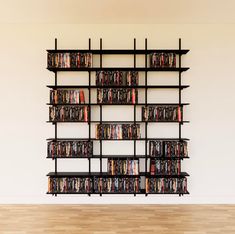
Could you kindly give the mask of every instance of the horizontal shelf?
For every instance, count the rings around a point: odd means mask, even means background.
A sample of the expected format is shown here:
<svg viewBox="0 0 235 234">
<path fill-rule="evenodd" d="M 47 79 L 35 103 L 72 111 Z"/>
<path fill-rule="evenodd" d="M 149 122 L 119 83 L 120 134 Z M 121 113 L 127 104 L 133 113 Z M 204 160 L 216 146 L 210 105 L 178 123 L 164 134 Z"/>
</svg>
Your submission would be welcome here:
<svg viewBox="0 0 235 234">
<path fill-rule="evenodd" d="M 148 195 L 165 195 L 166 194 L 171 195 L 175 194 L 178 195 L 191 194 L 187 191 L 185 192 L 160 192 L 162 193 L 158 192 L 154 192 L 146 193 Z"/>
<path fill-rule="evenodd" d="M 176 174 L 172 175 L 173 174 L 169 175 L 163 174 L 158 174 L 152 175 L 148 172 L 147 174 L 146 172 L 146 177 L 151 177 L 166 178 L 178 178 L 185 177 L 189 176 L 189 174 L 185 172 L 181 172 L 180 174 Z"/>
<path fill-rule="evenodd" d="M 144 86 L 146 85 L 126 86 L 117 86 L 113 85 L 109 86 L 105 86 L 91 85 L 92 86 L 84 85 L 59 85 L 57 86 L 51 85 L 46 86 L 51 89 L 71 89 L 82 88 L 87 89 L 92 88 L 90 89 L 105 88 L 119 88 L 142 89 L 146 89 L 144 88 L 151 89 L 184 89 L 190 87 L 189 85 L 180 85 L 182 86 L 176 85 L 150 85 Z"/>
<path fill-rule="evenodd" d="M 188 159 L 191 157 L 186 156 L 188 157 L 159 157 L 149 156 L 148 154 L 148 158 L 150 159 L 159 160 L 179 160 Z"/>
<path fill-rule="evenodd" d="M 45 121 L 48 123 L 88 123 L 86 124 L 90 123 L 99 124 L 97 123 L 106 124 L 112 123 L 117 124 L 123 124 L 127 123 L 125 124 L 143 123 L 179 123 L 183 124 L 185 123 L 189 123 L 189 121 Z"/>
<path fill-rule="evenodd" d="M 125 195 L 131 194 L 129 195 L 140 194 L 145 194 L 145 192 L 100 192 L 102 193 L 94 192 L 86 193 L 85 191 L 84 193 L 78 192 L 53 192 L 55 193 L 51 192 L 47 192 L 47 194 L 55 195 L 57 194 L 62 195 L 71 194 L 76 195 L 74 194 L 81 195 L 91 195 L 91 194 L 95 195 L 99 195 L 104 194 L 104 195 L 113 194 L 120 194 L 124 195 L 127 194 Z"/>
<path fill-rule="evenodd" d="M 95 195 L 96 193 L 97 195 L 102 194 L 106 195 L 111 194 L 115 194 L 126 195 L 131 194 L 129 195 L 140 194 L 145 194 L 145 192 L 102 192 L 100 193 L 96 192 L 91 193 Z"/>
<path fill-rule="evenodd" d="M 69 157 L 68 156 L 56 157 L 47 156 L 46 158 L 51 159 L 85 159 L 99 159 L 101 158 L 106 159 L 110 158 L 111 159 L 130 159 L 128 158 L 134 159 L 138 159 L 147 157 L 144 155 L 112 155 L 105 155 L 99 156 L 101 155 L 92 155 L 92 156 L 85 157 L 87 156 L 79 157 L 75 156 Z M 189 157 L 155 157 L 148 155 L 147 156 L 148 159 L 165 160 L 178 160 L 189 159 Z"/>
<path fill-rule="evenodd" d="M 141 191 L 139 192 L 100 192 L 102 193 L 95 192 L 85 193 L 87 192 L 82 193 L 82 192 L 51 192 L 47 192 L 47 194 L 56 195 L 70 195 L 68 194 L 75 195 L 106 195 L 111 194 L 128 195 L 133 195 L 137 194 L 148 195 L 186 195 L 191 194 L 187 191 L 188 192 L 173 192 L 155 193 L 145 193 L 145 191 Z"/>
<path fill-rule="evenodd" d="M 145 155 L 135 155 L 137 156 L 131 155 L 102 155 L 102 159 L 103 158 L 114 158 L 121 159 L 134 158 L 138 159 L 141 158 L 145 158 Z M 48 156 L 45 158 L 54 159 L 54 158 L 61 159 L 99 159 L 101 156 L 99 155 L 91 155 L 93 156 L 83 157 L 78 157 L 74 156 L 70 157 L 65 156 L 61 157 L 54 157 Z"/>
<path fill-rule="evenodd" d="M 189 139 L 187 138 L 180 138 L 182 139 L 176 138 L 147 138 L 131 139 L 104 139 L 88 138 L 56 138 L 58 139 L 52 138 L 48 138 L 47 141 L 74 141 L 78 140 L 77 141 L 81 140 L 86 141 L 145 141 L 145 140 L 149 141 L 154 140 L 171 141 L 189 141 Z"/>
<path fill-rule="evenodd" d="M 56 172 L 51 172 L 47 174 L 47 176 L 52 177 L 57 177 L 55 178 L 62 177 L 136 177 L 145 176 L 151 178 L 149 177 L 168 178 L 179 178 L 189 176 L 189 174 L 185 172 L 181 172 L 180 174 L 172 174 L 170 175 L 166 174 L 162 174 L 150 175 L 150 174 L 148 171 L 147 173 L 143 172 L 139 172 L 139 174 L 137 175 L 120 175 L 122 174 L 117 175 L 113 175 L 109 174 L 106 172 L 101 173 L 99 172 L 90 172 L 92 173 L 86 172 L 60 172 L 54 173 Z"/>
<path fill-rule="evenodd" d="M 119 103 L 92 103 L 88 104 L 90 103 L 80 104 L 71 104 L 67 103 L 63 104 L 57 104 L 47 103 L 47 105 L 56 106 L 87 106 L 105 106 L 105 105 L 109 106 L 116 105 L 121 106 L 125 105 L 132 106 L 146 106 L 163 105 L 168 105 L 183 106 L 190 105 L 190 103 L 180 103 L 182 104 L 176 103 L 134 103 L 136 104 L 128 103 L 121 103 L 123 104 Z"/>
<path fill-rule="evenodd" d="M 110 55 L 114 54 L 119 55 L 124 54 L 128 55 L 128 54 L 132 55 L 136 54 L 143 55 L 152 53 L 156 52 L 157 53 L 169 53 L 182 54 L 180 55 L 186 54 L 191 50 L 187 49 L 181 49 L 183 50 L 175 49 L 147 49 L 149 50 L 141 49 L 135 49 L 137 50 L 129 49 L 102 49 L 104 50 L 96 49 L 90 49 L 92 50 L 84 49 L 64 49 L 54 50 L 48 49 L 47 52 L 52 53 L 84 53 L 101 54 L 110 54 Z"/>
<path fill-rule="evenodd" d="M 130 71 L 155 72 L 184 72 L 188 70 L 189 69 L 188 67 L 184 67 L 178 68 L 179 67 L 173 68 L 166 68 L 168 67 L 160 68 L 153 68 L 147 67 L 149 68 L 141 67 L 135 67 L 137 68 L 131 67 L 106 67 L 102 68 L 98 67 L 86 68 L 57 68 L 47 67 L 48 70 L 54 72 L 63 72 L 63 71 L 67 72 L 71 71 L 70 72 L 76 71 L 79 72 L 79 71 L 83 72 L 87 72 L 104 71 Z"/>
<path fill-rule="evenodd" d="M 105 172 L 101 173 L 99 172 L 90 172 L 92 173 L 86 172 L 60 172 L 54 173 L 56 172 L 51 172 L 47 174 L 47 176 L 54 177 L 138 177 L 143 176 L 146 174 L 143 172 L 141 172 L 137 175 L 112 175 Z"/>
<path fill-rule="evenodd" d="M 88 192 L 48 192 L 45 194 L 58 195 L 56 194 L 64 195 L 68 194 L 67 195 L 71 194 L 84 195 L 86 194 L 87 195 L 91 194 L 91 191 L 90 193 Z"/>
</svg>

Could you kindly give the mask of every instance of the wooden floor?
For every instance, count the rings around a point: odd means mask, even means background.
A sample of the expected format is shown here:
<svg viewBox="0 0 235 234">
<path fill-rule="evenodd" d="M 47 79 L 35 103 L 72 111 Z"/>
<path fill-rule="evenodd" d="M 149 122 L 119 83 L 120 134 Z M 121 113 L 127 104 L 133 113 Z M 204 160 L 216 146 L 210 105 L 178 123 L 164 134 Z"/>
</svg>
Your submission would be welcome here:
<svg viewBox="0 0 235 234">
<path fill-rule="evenodd" d="M 0 206 L 0 233 L 3 234 L 76 234 L 121 234 L 130 233 L 134 234 L 138 233 L 143 234 L 147 233 L 156 234 L 182 234 L 180 233 L 189 234 L 235 234 L 235 206 L 229 205 L 147 205 L 68 205 L 25 205 L 17 206 L 9 205 Z"/>
</svg>

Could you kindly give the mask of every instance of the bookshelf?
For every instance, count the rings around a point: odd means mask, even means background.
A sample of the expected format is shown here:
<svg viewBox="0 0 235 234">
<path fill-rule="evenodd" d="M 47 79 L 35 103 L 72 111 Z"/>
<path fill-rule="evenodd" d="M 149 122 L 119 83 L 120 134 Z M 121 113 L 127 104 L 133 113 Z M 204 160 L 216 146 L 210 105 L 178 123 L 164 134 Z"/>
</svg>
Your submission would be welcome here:
<svg viewBox="0 0 235 234">
<path fill-rule="evenodd" d="M 185 194 L 189 194 L 186 183 L 186 190 L 181 188 L 187 181 L 188 173 L 181 171 L 181 164 L 183 160 L 189 158 L 188 154 L 182 153 L 187 147 L 188 138 L 182 138 L 182 126 L 190 121 L 183 120 L 183 109 L 190 104 L 182 102 L 182 91 L 190 86 L 182 84 L 182 73 L 187 71 L 189 67 L 182 67 L 181 61 L 181 57 L 189 52 L 189 50 L 181 49 L 181 39 L 179 39 L 179 49 L 147 49 L 147 39 L 145 39 L 145 49 L 136 49 L 136 39 L 134 39 L 134 45 L 133 49 L 127 50 L 119 49 L 121 50 L 105 49 L 102 48 L 102 39 L 100 39 L 100 49 L 91 49 L 91 40 L 89 38 L 88 49 L 74 50 L 57 49 L 57 39 L 55 39 L 55 50 L 47 50 L 48 55 L 59 54 L 73 54 L 78 53 L 83 54 L 87 53 L 99 56 L 99 67 L 58 67 L 48 66 L 47 69 L 54 73 L 54 85 L 46 86 L 52 91 L 76 89 L 84 89 L 88 90 L 88 96 L 85 103 L 46 103 L 51 108 L 87 108 L 88 114 L 86 121 L 82 120 L 49 120 L 48 123 L 52 123 L 54 127 L 54 138 L 47 138 L 48 146 L 48 153 L 47 158 L 54 160 L 54 172 L 47 173 L 50 188 L 47 194 L 51 194 L 56 196 L 60 194 L 98 194 L 101 196 L 104 194 L 132 194 L 135 196 L 138 194 L 148 195 L 155 194 L 176 194 L 180 196 Z M 107 88 L 112 89 L 124 89 L 128 88 L 144 91 L 144 101 L 131 103 L 98 103 L 91 102 L 91 95 L 94 90 Z M 128 139 L 109 139 L 91 136 L 92 129 L 98 124 L 120 124 L 131 124 L 134 126 L 140 125 L 144 130 L 144 136 Z M 130 85 L 91 85 L 92 73 L 102 72 L 126 71 L 141 72 L 144 76 L 144 84 Z M 171 108 L 175 106 L 182 111 L 178 120 L 144 120 L 142 115 L 141 120 L 137 120 L 137 107 L 144 108 L 148 111 L 150 106 L 156 108 L 163 106 Z M 70 123 L 73 122 L 88 124 L 88 138 L 59 138 L 57 132 L 60 123 Z M 103 121 L 103 106 L 124 106 L 128 106 L 133 109 L 133 121 Z M 153 123 L 157 124 L 166 123 L 178 124 L 178 138 L 152 138 L 148 136 L 148 123 Z M 148 89 L 161 89 L 178 90 L 178 100 L 174 103 L 148 103 Z M 128 141 L 133 142 L 133 154 L 122 155 L 114 154 L 107 155 L 103 153 L 103 141 Z M 58 72 L 87 72 L 88 76 L 88 85 L 58 85 L 57 78 Z M 148 85 L 148 72 L 173 72 L 178 73 L 178 85 Z M 88 161 L 88 168 L 83 172 L 59 172 L 57 168 L 57 161 L 61 159 L 84 159 L 85 157 Z M 175 54 L 179 65 L 172 67 L 149 67 L 148 60 L 153 53 L 160 54 Z M 133 67 L 103 67 L 103 55 L 133 55 Z M 83 155 L 79 150 L 74 153 L 53 154 L 49 153 L 49 146 L 56 150 L 60 147 L 78 147 L 78 149 L 82 149 L 83 144 L 88 142 L 91 145 L 92 151 Z M 118 166 L 123 165 L 127 170 L 135 168 L 138 173 L 112 173 L 103 171 L 102 164 L 103 160 Z M 100 110 L 99 120 L 91 120 L 91 115 L 93 106 L 98 106 Z M 92 159 L 99 159 L 99 172 L 91 172 Z M 144 56 L 144 67 L 136 67 L 136 61 L 137 54 Z M 144 154 L 137 154 L 137 146 L 138 142 L 144 142 Z M 160 172 L 152 171 L 152 166 L 157 170 L 161 167 L 166 168 L 170 167 L 170 172 Z M 93 142 L 99 142 L 99 154 L 93 151 Z M 161 149 L 161 155 L 154 155 L 150 151 L 150 143 L 153 150 Z M 144 165 L 144 171 L 140 171 L 140 159 Z M 66 189 L 50 189 L 55 186 L 66 187 Z M 172 172 L 173 165 L 176 165 L 178 172 Z M 115 188 L 107 191 L 107 184 Z M 114 186 L 115 183 L 120 185 L 121 189 Z M 154 186 L 158 188 L 156 192 L 153 188 Z M 165 188 L 159 190 L 160 186 Z M 175 150 L 178 153 L 171 153 Z M 157 165 L 152 165 L 153 161 Z M 73 185 L 73 189 L 68 189 Z M 77 188 L 78 185 L 82 187 Z"/>
</svg>

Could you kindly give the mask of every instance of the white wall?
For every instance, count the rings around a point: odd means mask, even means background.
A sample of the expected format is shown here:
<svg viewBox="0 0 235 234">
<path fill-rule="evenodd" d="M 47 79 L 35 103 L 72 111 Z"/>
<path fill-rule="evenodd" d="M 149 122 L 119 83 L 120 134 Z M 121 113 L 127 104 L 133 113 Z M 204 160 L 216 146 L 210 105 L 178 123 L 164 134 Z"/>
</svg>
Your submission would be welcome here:
<svg viewBox="0 0 235 234">
<path fill-rule="evenodd" d="M 7 24 L 1 24 L 0 29 L 1 33 L 0 44 L 1 109 L 0 136 L 1 147 L 0 174 L 0 203 L 235 203 L 234 171 L 235 159 L 233 150 L 235 129 L 234 122 L 234 113 L 235 84 L 234 77 L 235 29 L 234 25 L 130 25 L 89 25 Z M 137 48 L 144 48 L 144 38 L 148 38 L 149 48 L 178 48 L 178 38 L 182 37 L 182 47 L 190 49 L 190 53 L 183 58 L 183 65 L 191 67 L 189 71 L 183 74 L 183 83 L 192 86 L 184 91 L 183 100 L 192 104 L 186 109 L 185 117 L 192 123 L 183 126 L 183 136 L 191 139 L 189 146 L 190 160 L 183 160 L 183 168 L 191 175 L 188 180 L 190 195 L 182 197 L 153 195 L 148 197 L 142 196 L 90 196 L 63 196 L 53 197 L 46 195 L 47 187 L 47 179 L 46 174 L 54 169 L 54 163 L 46 158 L 46 138 L 53 137 L 53 126 L 47 123 L 48 117 L 48 103 L 49 91 L 46 87 L 47 84 L 53 84 L 53 74 L 46 69 L 46 49 L 54 48 L 54 37 L 58 37 L 58 48 L 86 48 L 90 36 L 93 48 L 99 48 L 99 38 L 103 37 L 103 48 L 132 48 L 134 36 L 137 40 Z M 64 170 L 74 169 L 86 170 L 85 163 L 78 160 L 69 161 L 61 160 L 58 167 Z M 74 73 L 60 74 L 59 82 L 85 82 L 86 74 Z M 168 136 L 175 134 L 177 129 L 172 125 L 157 125 L 150 132 Z M 164 83 L 177 81 L 177 74 L 155 73 L 150 80 Z M 77 134 L 77 129 L 69 127 L 64 124 L 59 132 L 62 136 Z M 165 101 L 174 99 L 172 92 L 166 92 Z M 120 57 L 114 61 L 118 64 L 129 63 L 128 58 L 123 62 Z M 157 93 L 150 95 L 156 100 L 161 91 L 154 91 Z M 123 148 L 128 151 L 128 145 Z"/>
</svg>

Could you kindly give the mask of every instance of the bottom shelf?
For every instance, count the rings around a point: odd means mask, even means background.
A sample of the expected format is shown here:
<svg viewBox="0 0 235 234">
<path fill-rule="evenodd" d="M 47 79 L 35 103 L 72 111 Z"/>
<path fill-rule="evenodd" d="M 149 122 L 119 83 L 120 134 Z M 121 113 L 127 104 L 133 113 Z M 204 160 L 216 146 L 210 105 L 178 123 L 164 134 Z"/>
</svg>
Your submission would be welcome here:
<svg viewBox="0 0 235 234">
<path fill-rule="evenodd" d="M 47 192 L 47 194 L 56 195 L 106 195 L 110 194 L 112 195 L 116 194 L 125 195 L 180 195 L 178 196 L 185 195 L 189 195 L 190 193 L 188 191 L 184 192 L 175 192 L 169 193 L 171 192 L 161 193 L 146 193 L 144 189 L 142 191 L 134 193 L 135 192 L 125 192 L 127 193 L 121 192 L 106 192 L 98 193 L 94 192 L 88 193 L 70 192 L 58 192 L 54 193 L 50 192 Z"/>
<path fill-rule="evenodd" d="M 180 175 L 159 175 L 149 176 L 149 174 L 137 175 L 112 175 L 104 173 L 93 173 L 91 174 L 87 173 L 83 173 L 66 172 L 62 173 L 49 173 L 48 184 L 48 194 L 89 194 L 87 195 L 96 194 L 135 194 L 146 194 L 144 195 L 153 194 L 179 194 L 177 195 L 189 194 L 187 190 L 187 178 L 188 174 L 184 172 L 181 172 Z M 143 184 L 144 181 L 145 187 Z"/>
</svg>

